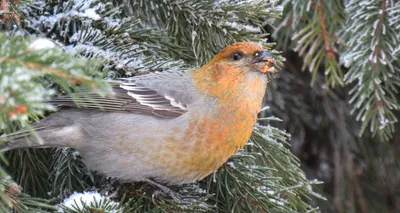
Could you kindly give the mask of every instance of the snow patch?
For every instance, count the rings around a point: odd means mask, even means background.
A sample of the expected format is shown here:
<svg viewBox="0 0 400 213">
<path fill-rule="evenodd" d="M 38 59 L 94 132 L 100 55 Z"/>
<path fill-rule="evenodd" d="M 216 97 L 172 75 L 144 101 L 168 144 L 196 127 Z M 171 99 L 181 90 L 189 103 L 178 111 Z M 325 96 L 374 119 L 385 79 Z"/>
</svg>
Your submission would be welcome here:
<svg viewBox="0 0 400 213">
<path fill-rule="evenodd" d="M 92 19 L 93 20 L 100 20 L 101 18 L 102 17 L 98 14 L 96 12 L 94 8 L 91 8 L 87 9 L 83 12 L 85 13 L 81 13 L 79 14 L 83 17 L 87 17 Z"/>
<path fill-rule="evenodd" d="M 62 205 L 71 209 L 75 209 L 84 210 L 85 206 L 93 206 L 101 201 L 104 201 L 108 198 L 103 196 L 97 192 L 84 192 L 82 193 L 74 192 L 71 196 L 67 198 L 63 201 Z M 111 210 L 108 212 L 112 213 L 116 213 L 120 211 L 118 210 Z M 118 203 L 111 201 L 109 204 L 113 205 Z M 60 207 L 58 211 L 59 212 L 64 212 Z"/>
<path fill-rule="evenodd" d="M 28 46 L 28 50 L 38 50 L 51 49 L 56 47 L 56 45 L 52 40 L 45 38 L 41 38 L 37 39 Z"/>
</svg>

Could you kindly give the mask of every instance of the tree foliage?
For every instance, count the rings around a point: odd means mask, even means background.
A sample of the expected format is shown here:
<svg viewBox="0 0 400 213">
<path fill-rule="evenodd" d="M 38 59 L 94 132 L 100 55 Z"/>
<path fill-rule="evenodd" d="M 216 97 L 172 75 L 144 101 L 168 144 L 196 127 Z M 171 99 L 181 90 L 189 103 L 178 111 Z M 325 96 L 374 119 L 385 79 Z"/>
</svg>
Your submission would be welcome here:
<svg viewBox="0 0 400 213">
<path fill-rule="evenodd" d="M 4 1 L 8 6 L 2 6 L 1 27 L 5 32 L 1 36 L 6 45 L 0 45 L 0 65 L 10 72 L 0 72 L 0 80 L 13 78 L 11 86 L 21 85 L 19 93 L 10 93 L 10 97 L 19 98 L 27 110 L 22 113 L 17 110 L 15 120 L 5 109 L 0 116 L 4 125 L 3 132 L 9 132 L 22 127 L 28 129 L 30 124 L 46 114 L 52 107 L 45 102 L 53 95 L 73 92 L 79 84 L 90 90 L 101 93 L 106 86 L 101 79 L 112 79 L 170 69 L 188 69 L 205 63 L 221 48 L 236 41 L 246 40 L 259 42 L 269 49 L 273 44 L 265 42 L 267 34 L 263 27 L 279 16 L 282 9 L 273 1 L 182 1 L 178 0 L 116 1 L 47 0 L 43 1 Z M 173 199 L 147 183 L 123 183 L 97 174 L 85 167 L 78 152 L 69 148 L 37 150 L 17 150 L 6 153 L 3 166 L 22 189 L 12 194 L 6 190 L 1 191 L 3 209 L 25 212 L 39 211 L 48 212 L 60 207 L 65 212 L 199 212 L 315 212 L 318 208 L 308 202 L 320 196 L 311 189 L 319 181 L 309 181 L 300 167 L 299 160 L 289 151 L 288 134 L 270 125 L 270 119 L 261 119 L 265 126 L 257 125 L 248 145 L 214 174 L 200 182 L 171 187 L 180 199 Z M 77 191 L 97 191 L 108 198 L 95 199 L 91 204 L 82 200 L 75 200 L 72 206 L 53 206 Z M 30 48 L 37 38 L 46 38 L 51 45 L 43 45 L 43 40 L 38 47 Z M 25 73 L 30 77 L 21 79 L 20 75 Z M 10 180 L 5 186 L 15 186 Z M 37 97 L 33 102 L 29 97 Z M 1 83 L 0 90 L 6 86 Z"/>
<path fill-rule="evenodd" d="M 395 212 L 400 211 L 398 191 L 400 168 L 398 162 L 400 155 L 398 148 L 399 135 L 397 119 L 399 115 L 398 108 L 399 68 L 398 59 L 399 36 L 397 32 L 399 2 L 390 0 L 368 1 L 357 0 L 333 1 L 319 0 L 297 1 L 281 1 L 284 7 L 283 18 L 276 21 L 273 37 L 286 58 L 285 67 L 278 75 L 275 81 L 271 82 L 267 96 L 272 113 L 283 120 L 279 127 L 287 129 L 292 134 L 291 149 L 302 161 L 305 169 L 310 177 L 315 177 L 324 182 L 322 189 L 330 203 L 319 203 L 324 212 Z M 301 70 L 308 71 L 312 75 L 298 72 Z"/>
</svg>

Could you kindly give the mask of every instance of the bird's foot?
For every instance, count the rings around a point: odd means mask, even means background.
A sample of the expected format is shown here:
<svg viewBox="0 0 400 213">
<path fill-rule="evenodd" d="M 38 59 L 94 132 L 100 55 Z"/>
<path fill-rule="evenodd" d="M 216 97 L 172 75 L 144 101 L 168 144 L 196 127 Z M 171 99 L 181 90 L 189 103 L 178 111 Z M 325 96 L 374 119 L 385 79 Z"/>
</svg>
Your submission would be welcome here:
<svg viewBox="0 0 400 213">
<path fill-rule="evenodd" d="M 163 185 L 154 181 L 149 179 L 145 179 L 144 181 L 155 187 L 159 189 L 166 195 L 170 196 L 173 200 L 178 201 L 180 200 L 178 195 L 172 190 L 166 186 Z"/>
</svg>

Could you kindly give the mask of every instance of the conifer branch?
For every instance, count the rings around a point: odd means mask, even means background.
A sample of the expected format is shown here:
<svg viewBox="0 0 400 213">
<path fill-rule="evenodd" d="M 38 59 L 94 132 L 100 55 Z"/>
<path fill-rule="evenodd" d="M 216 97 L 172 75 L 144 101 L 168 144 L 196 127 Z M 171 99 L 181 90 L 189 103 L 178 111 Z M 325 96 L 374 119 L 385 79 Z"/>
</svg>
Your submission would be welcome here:
<svg viewBox="0 0 400 213">
<path fill-rule="evenodd" d="M 5 63 L 3 62 L 10 63 L 14 63 L 19 65 L 23 65 L 30 69 L 43 71 L 64 79 L 75 85 L 81 83 L 87 83 L 90 81 L 88 80 L 83 78 L 73 77 L 61 70 L 53 67 L 48 66 L 44 66 L 38 63 L 27 61 L 22 61 L 18 59 L 14 58 L 7 58 L 0 56 L 0 63 Z M 93 87 L 96 84 L 92 84 Z"/>
<path fill-rule="evenodd" d="M 324 39 L 325 48 L 327 56 L 327 57 L 331 57 L 335 55 L 335 52 L 331 46 L 330 40 L 329 37 L 329 32 L 327 31 L 325 23 L 325 19 L 323 11 L 323 4 L 324 4 L 323 0 L 318 0 L 317 6 L 317 10 L 319 22 L 321 27 L 323 39 Z"/>
<path fill-rule="evenodd" d="M 382 32 L 382 28 L 386 12 L 386 0 L 381 0 L 381 6 L 380 4 L 381 14 L 379 16 L 379 21 L 376 28 L 375 33 L 376 40 L 380 41 L 380 37 Z M 373 57 L 379 57 L 380 59 L 380 52 L 379 54 L 380 49 L 378 45 L 376 45 L 374 51 Z M 373 64 L 376 64 L 376 62 L 372 61 Z"/>
<path fill-rule="evenodd" d="M 78 63 L 79 75 L 69 71 L 73 68 L 69 57 L 54 66 L 43 58 L 49 59 L 40 54 L 34 55 L 35 51 L 26 53 L 30 56 L 2 55 L 4 64 L 8 58 L 13 60 L 12 67 L 18 66 L 32 70 L 42 69 L 38 72 L 26 72 L 39 74 L 37 83 L 49 75 L 53 81 L 44 88 L 54 88 L 53 80 L 68 94 L 76 87 L 74 80 L 82 78 L 101 84 L 100 80 L 106 72 L 109 78 L 122 77 L 148 72 L 187 67 L 206 62 L 222 47 L 239 40 L 261 41 L 266 48 L 271 48 L 273 44 L 260 40 L 266 35 L 262 28 L 273 17 L 279 16 L 281 8 L 270 1 L 264 0 L 247 2 L 237 1 L 160 1 L 156 0 L 142 1 L 116 1 L 103 3 L 103 1 L 56 0 L 54 1 L 36 1 L 37 7 L 27 7 L 23 10 L 29 18 L 25 20 L 24 30 L 30 33 L 45 35 L 58 42 L 62 51 L 72 51 L 79 54 L 77 59 L 96 58 L 100 59 L 101 67 Z M 30 170 L 26 168 L 17 168 L 15 162 L 24 154 L 13 152 L 17 157 L 10 158 L 10 169 L 24 187 L 24 192 L 40 191 L 47 198 L 55 198 L 58 203 L 74 191 L 97 189 L 109 193 L 118 188 L 117 199 L 124 203 L 128 212 L 160 211 L 211 212 L 217 210 L 221 212 L 315 212 L 319 210 L 308 202 L 311 198 L 323 198 L 312 190 L 312 186 L 319 181 L 309 181 L 300 167 L 300 162 L 288 149 L 288 134 L 269 125 L 265 126 L 258 125 L 248 146 L 221 168 L 217 173 L 198 183 L 174 187 L 175 191 L 181 195 L 182 200 L 176 202 L 162 195 L 154 189 L 140 183 L 129 184 L 132 188 L 125 189 L 123 184 L 92 173 L 82 162 L 75 150 L 69 149 L 57 149 L 50 160 L 35 156 L 31 163 L 47 166 L 50 174 L 48 180 L 40 182 L 51 186 L 51 191 L 33 184 L 24 183 L 25 179 L 20 177 L 28 170 L 31 174 L 46 173 L 35 167 Z M 67 212 L 84 212 L 118 208 L 108 203 L 96 204 L 84 209 L 63 209 Z M 53 50 L 43 52 L 52 56 L 65 55 Z M 89 83 L 80 81 L 79 83 L 94 90 Z M 274 118 L 262 120 L 267 124 Z M 14 43 L 10 51 L 18 49 Z M 10 121 L 6 125 L 16 127 Z M 58 72 L 67 72 L 68 77 Z M 26 49 L 26 45 L 22 45 L 19 49 Z M 34 151 L 45 153 L 42 149 Z M 9 75 L 16 73 L 9 70 Z M 28 209 L 35 209 L 32 204 Z M 38 207 L 40 203 L 33 203 Z M 129 73 L 130 69 L 136 72 Z M 127 200 L 121 199 L 125 196 Z"/>
</svg>

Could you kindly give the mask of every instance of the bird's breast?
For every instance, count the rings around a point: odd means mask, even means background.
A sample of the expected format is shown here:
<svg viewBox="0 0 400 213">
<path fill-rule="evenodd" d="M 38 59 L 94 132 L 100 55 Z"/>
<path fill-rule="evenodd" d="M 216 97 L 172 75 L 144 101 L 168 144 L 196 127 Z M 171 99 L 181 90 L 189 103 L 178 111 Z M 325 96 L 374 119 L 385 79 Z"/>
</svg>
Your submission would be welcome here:
<svg viewBox="0 0 400 213">
<path fill-rule="evenodd" d="M 256 121 L 258 109 L 249 110 L 247 107 L 240 107 L 216 108 L 214 109 L 210 108 L 206 114 L 200 113 L 191 113 L 185 129 L 182 133 L 181 138 L 175 137 L 168 137 L 165 142 L 170 146 L 169 150 L 174 153 L 175 159 L 170 171 L 171 174 L 176 173 L 176 177 L 184 178 L 183 182 L 189 182 L 201 179 L 213 172 L 226 162 L 230 156 L 234 155 L 238 149 L 242 148 L 248 140 L 252 132 L 253 127 Z"/>
<path fill-rule="evenodd" d="M 171 132 L 163 137 L 160 141 L 162 145 L 159 149 L 156 156 L 151 157 L 156 163 L 155 165 L 160 168 L 171 184 L 176 184 L 192 182 L 203 178 L 216 170 L 241 148 L 246 144 L 252 132 L 254 124 L 256 123 L 258 111 L 261 107 L 263 92 L 255 94 L 246 93 L 246 89 L 239 97 L 235 98 L 227 104 L 220 102 L 214 98 L 207 100 L 201 100 L 199 105 L 194 106 L 185 114 L 177 120 L 172 121 L 171 126 L 179 123 L 179 127 L 175 130 L 171 127 Z"/>
</svg>

